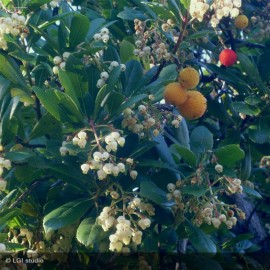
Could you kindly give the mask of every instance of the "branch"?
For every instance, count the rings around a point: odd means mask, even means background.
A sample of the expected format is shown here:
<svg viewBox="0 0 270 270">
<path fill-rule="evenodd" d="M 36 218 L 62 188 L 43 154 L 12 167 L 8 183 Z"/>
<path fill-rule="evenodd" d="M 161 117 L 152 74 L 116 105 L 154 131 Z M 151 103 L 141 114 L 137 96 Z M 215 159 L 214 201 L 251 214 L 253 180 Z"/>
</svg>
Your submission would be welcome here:
<svg viewBox="0 0 270 270">
<path fill-rule="evenodd" d="M 46 177 L 44 178 L 43 178 L 39 180 L 34 181 L 29 188 L 30 189 L 28 189 L 19 196 L 16 201 L 9 206 L 9 209 L 15 208 L 15 207 L 29 195 L 40 185 L 42 181 L 47 180 L 51 177 Z"/>
</svg>

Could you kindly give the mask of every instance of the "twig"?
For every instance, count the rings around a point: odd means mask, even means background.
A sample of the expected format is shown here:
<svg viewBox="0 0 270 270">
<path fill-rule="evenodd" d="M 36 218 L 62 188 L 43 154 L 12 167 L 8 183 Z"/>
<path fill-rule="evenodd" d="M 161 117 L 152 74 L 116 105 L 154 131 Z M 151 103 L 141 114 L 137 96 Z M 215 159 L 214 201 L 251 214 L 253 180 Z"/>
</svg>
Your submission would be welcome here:
<svg viewBox="0 0 270 270">
<path fill-rule="evenodd" d="M 29 188 L 30 189 L 28 189 L 19 196 L 16 201 L 9 206 L 9 209 L 15 208 L 19 203 L 23 200 L 35 189 L 40 185 L 42 181 L 49 179 L 49 177 L 44 178 L 39 180 L 34 181 Z"/>
</svg>

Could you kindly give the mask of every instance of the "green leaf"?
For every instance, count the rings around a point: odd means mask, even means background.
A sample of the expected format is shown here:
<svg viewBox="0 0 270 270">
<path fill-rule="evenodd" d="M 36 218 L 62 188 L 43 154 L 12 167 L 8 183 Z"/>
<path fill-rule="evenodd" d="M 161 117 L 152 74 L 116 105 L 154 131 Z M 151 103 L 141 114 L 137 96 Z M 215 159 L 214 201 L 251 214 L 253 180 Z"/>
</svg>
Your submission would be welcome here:
<svg viewBox="0 0 270 270">
<path fill-rule="evenodd" d="M 79 227 L 77 231 L 77 237 L 78 241 L 85 245 L 87 247 L 96 244 L 100 243 L 104 238 L 108 237 L 108 232 L 104 232 L 104 231 L 101 226 L 95 223 L 94 225 L 91 221 L 92 218 L 88 218 L 84 220 L 83 220 Z"/>
<path fill-rule="evenodd" d="M 136 55 L 135 57 L 134 52 L 135 46 L 133 44 L 126 40 L 123 40 L 120 44 L 120 58 L 122 63 L 125 63 L 129 61 L 130 60 L 136 59 Z"/>
<path fill-rule="evenodd" d="M 266 93 L 269 93 L 269 91 L 262 81 L 261 77 L 256 65 L 255 64 L 248 55 L 242 53 L 238 53 L 237 56 L 240 62 L 242 68 L 247 74 L 251 80 L 251 81 L 255 83 L 258 88 Z"/>
<path fill-rule="evenodd" d="M 249 126 L 247 132 L 248 135 L 250 139 L 254 142 L 258 144 L 263 144 L 269 142 L 270 142 L 270 129 L 267 123 L 264 119 L 260 118 L 254 124 Z"/>
<path fill-rule="evenodd" d="M 57 90 L 44 90 L 37 87 L 33 87 L 33 91 L 34 91 L 44 107 L 46 108 L 48 112 L 54 116 L 58 121 L 62 120 L 63 121 L 73 121 L 71 122 L 83 121 L 84 117 L 83 115 L 77 106 L 71 98 L 67 94 Z"/>
<path fill-rule="evenodd" d="M 197 39 L 205 37 L 209 35 L 215 35 L 215 31 L 211 30 L 202 30 L 197 32 L 196 32 L 186 37 L 188 38 L 184 39 L 187 41 L 188 40 Z M 186 1 L 188 0 L 183 0 Z"/>
<path fill-rule="evenodd" d="M 244 102 L 234 102 L 233 105 L 234 108 L 237 112 L 252 116 L 254 115 L 258 115 L 261 111 L 258 107 L 251 106 L 247 104 Z"/>
<path fill-rule="evenodd" d="M 27 89 L 27 85 L 25 80 L 21 72 L 20 73 L 20 69 L 16 62 L 10 57 L 0 52 L 0 73 L 5 77 L 16 85 L 18 85 L 22 87 L 23 89 Z"/>
<path fill-rule="evenodd" d="M 128 20 L 135 21 L 133 20 L 138 19 L 142 21 L 146 20 L 147 18 L 143 13 L 142 11 L 134 9 L 135 8 L 124 7 L 124 10 L 119 13 L 118 13 L 117 17 L 118 17 L 124 20 Z"/>
<path fill-rule="evenodd" d="M 43 220 L 43 226 L 46 233 L 59 229 L 72 224 L 74 223 L 84 215 L 88 210 L 92 204 L 90 199 L 88 199 L 82 198 L 84 199 L 79 199 L 65 204 L 54 210 L 45 216 Z"/>
<path fill-rule="evenodd" d="M 204 154 L 206 151 L 211 150 L 212 150 L 213 146 L 213 136 L 211 132 L 206 128 L 203 126 L 197 126 L 192 132 L 190 137 L 190 141 L 191 151 L 195 153 L 198 157 L 199 154 Z"/>
<path fill-rule="evenodd" d="M 180 0 L 180 1 L 186 9 L 188 9 L 190 5 L 190 0 Z"/>
<path fill-rule="evenodd" d="M 117 111 L 121 104 L 124 102 L 125 98 L 121 93 L 117 92 L 112 92 L 109 97 L 107 101 L 106 102 L 106 108 L 111 116 L 112 115 L 113 115 L 115 111 Z"/>
<path fill-rule="evenodd" d="M 6 153 L 5 158 L 6 158 L 12 161 L 13 162 L 23 162 L 27 161 L 27 160 L 35 155 L 33 152 L 27 149 L 23 150 L 17 151 L 13 151 Z"/>
<path fill-rule="evenodd" d="M 143 76 L 143 69 L 141 65 L 138 61 L 134 60 L 130 60 L 126 65 L 126 69 L 125 73 L 126 81 L 125 95 L 127 96 L 131 96 L 138 88 L 140 85 L 141 87 L 141 83 Z"/>
<path fill-rule="evenodd" d="M 48 112 L 58 120 L 60 121 L 61 117 L 60 116 L 59 105 L 58 107 L 57 101 L 55 97 L 54 91 L 50 90 L 46 90 L 46 91 L 42 89 L 37 87 L 33 87 L 33 90 L 41 102 Z"/>
<path fill-rule="evenodd" d="M 217 158 L 218 163 L 225 166 L 231 166 L 235 165 L 235 163 L 239 161 L 245 157 L 245 153 L 244 152 L 240 147 L 241 146 L 234 144 L 230 144 L 232 145 L 228 145 L 215 150 L 215 154 Z"/>
<path fill-rule="evenodd" d="M 90 23 L 88 18 L 82 14 L 76 13 L 73 17 L 71 23 L 69 39 L 69 47 L 73 48 L 74 47 L 75 47 L 81 43 L 84 42 L 89 29 Z"/>
<path fill-rule="evenodd" d="M 39 9 L 40 9 L 41 6 L 50 2 L 50 0 L 31 0 L 27 3 L 27 7 L 32 11 L 35 11 Z"/>
<path fill-rule="evenodd" d="M 140 195 L 145 198 L 146 198 L 155 203 L 159 205 L 163 205 L 164 206 L 168 205 L 167 201 L 166 192 L 165 192 L 161 189 L 152 181 L 146 178 L 143 178 L 140 185 Z"/>
<path fill-rule="evenodd" d="M 55 131 L 55 129 L 59 127 L 59 123 L 51 114 L 47 113 L 46 114 L 42 116 L 40 120 L 37 122 L 29 136 L 30 141 L 31 140 L 45 135 L 53 131 Z"/>
<path fill-rule="evenodd" d="M 247 186 L 243 186 L 243 192 L 248 194 L 249 195 L 256 197 L 256 198 L 261 199 L 263 198 L 260 193 L 253 189 Z"/>
<path fill-rule="evenodd" d="M 195 195 L 193 196 L 199 197 L 205 194 L 208 190 L 207 188 L 201 186 L 197 186 L 198 185 L 194 186 L 186 186 L 182 188 L 181 189 L 181 193 L 191 195 Z"/>
<path fill-rule="evenodd" d="M 80 224 L 77 230 L 76 237 L 78 241 L 87 247 L 94 243 L 93 232 L 92 228 L 93 229 L 95 225 L 95 219 L 92 217 L 91 217 L 83 220 Z M 91 233 L 92 231 L 92 235 Z"/>
<path fill-rule="evenodd" d="M 13 199 L 16 194 L 17 190 L 15 189 L 11 191 L 0 201 L 0 212 L 7 204 L 8 203 Z"/>
<path fill-rule="evenodd" d="M 200 253 L 216 253 L 217 251 L 216 245 L 215 244 L 208 235 L 207 235 L 200 229 L 194 226 L 191 222 L 187 220 L 185 224 L 186 232 L 187 230 L 188 238 L 189 240 L 196 250 Z"/>
<path fill-rule="evenodd" d="M 68 72 L 61 69 L 59 69 L 59 79 L 61 83 L 64 88 L 66 93 L 70 96 L 73 101 L 78 107 L 80 106 L 79 103 L 76 93 L 75 87 L 73 85 L 70 78 L 71 72 Z"/>
<path fill-rule="evenodd" d="M 33 104 L 35 103 L 33 99 L 29 93 L 24 91 L 24 90 L 17 88 L 12 88 L 11 91 L 11 96 L 14 97 L 18 97 L 21 102 L 25 102 L 29 104 Z"/>
<path fill-rule="evenodd" d="M 180 146 L 175 144 L 175 145 L 172 146 L 172 149 L 177 152 L 180 156 L 181 159 L 182 157 L 184 161 L 192 167 L 196 167 L 196 157 L 192 151 L 185 147 Z"/>
</svg>

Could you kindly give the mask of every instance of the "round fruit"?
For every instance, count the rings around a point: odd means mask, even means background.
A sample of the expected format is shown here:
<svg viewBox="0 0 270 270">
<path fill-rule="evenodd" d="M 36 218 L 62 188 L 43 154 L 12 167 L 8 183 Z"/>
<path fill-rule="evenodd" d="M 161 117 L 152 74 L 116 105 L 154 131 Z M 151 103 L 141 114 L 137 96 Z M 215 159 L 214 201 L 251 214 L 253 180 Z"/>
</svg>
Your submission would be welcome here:
<svg viewBox="0 0 270 270">
<path fill-rule="evenodd" d="M 249 22 L 249 20 L 247 16 L 243 15 L 239 15 L 235 20 L 234 25 L 235 23 L 236 28 L 241 29 L 243 29 L 247 27 Z"/>
<path fill-rule="evenodd" d="M 222 50 L 219 56 L 219 59 L 222 65 L 226 66 L 230 66 L 234 65 L 237 59 L 237 55 L 233 50 L 229 49 L 226 49 Z"/>
<path fill-rule="evenodd" d="M 164 98 L 166 102 L 176 106 L 183 104 L 186 101 L 187 97 L 187 90 L 180 85 L 182 84 L 175 82 L 171 83 L 169 83 L 165 88 L 164 94 Z"/>
<path fill-rule="evenodd" d="M 198 84 L 200 80 L 200 78 L 199 74 L 197 70 L 191 67 L 186 67 L 188 68 L 184 68 L 179 74 L 179 81 L 181 85 L 185 88 L 190 89 L 194 89 Z"/>
<path fill-rule="evenodd" d="M 205 112 L 207 107 L 207 103 L 206 99 L 200 92 L 196 91 L 189 91 L 188 94 L 186 102 L 181 105 L 180 105 L 177 107 L 182 116 L 186 118 L 186 119 L 193 120 L 201 117 Z"/>
</svg>

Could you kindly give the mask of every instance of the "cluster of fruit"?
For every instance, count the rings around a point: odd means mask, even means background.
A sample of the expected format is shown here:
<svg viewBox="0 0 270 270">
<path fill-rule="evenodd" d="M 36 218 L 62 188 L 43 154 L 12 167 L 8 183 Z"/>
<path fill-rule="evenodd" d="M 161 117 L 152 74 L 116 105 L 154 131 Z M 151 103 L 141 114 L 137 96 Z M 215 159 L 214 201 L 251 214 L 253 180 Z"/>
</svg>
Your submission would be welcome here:
<svg viewBox="0 0 270 270">
<path fill-rule="evenodd" d="M 169 84 L 165 87 L 164 96 L 165 101 L 170 104 L 176 106 L 179 111 L 181 115 L 187 119 L 192 120 L 200 118 L 205 112 L 207 107 L 207 103 L 206 98 L 198 91 L 194 88 L 199 84 L 200 78 L 199 74 L 197 70 L 191 67 L 184 68 L 179 74 L 178 82 L 174 82 Z"/>
<path fill-rule="evenodd" d="M 100 32 L 95 34 L 94 36 L 94 40 L 99 41 L 103 41 L 101 42 L 106 43 L 108 42 L 110 37 L 109 36 L 109 32 L 108 28 L 105 28 L 105 27 L 101 29 Z"/>
</svg>

